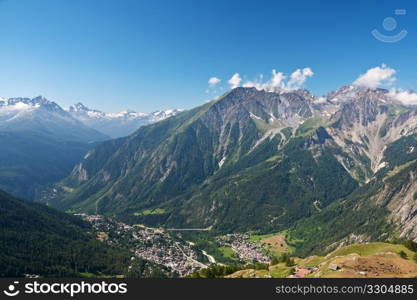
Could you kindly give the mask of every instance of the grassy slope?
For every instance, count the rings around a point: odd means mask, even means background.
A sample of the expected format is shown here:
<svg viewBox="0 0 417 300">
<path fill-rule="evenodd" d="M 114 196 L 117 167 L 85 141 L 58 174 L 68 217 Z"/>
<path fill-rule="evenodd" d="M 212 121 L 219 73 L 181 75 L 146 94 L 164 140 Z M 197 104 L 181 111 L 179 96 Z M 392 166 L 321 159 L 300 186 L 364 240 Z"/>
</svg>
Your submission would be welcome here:
<svg viewBox="0 0 417 300">
<path fill-rule="evenodd" d="M 412 259 L 416 253 L 401 245 L 378 242 L 377 243 L 355 244 L 343 247 L 323 257 L 317 257 L 312 261 L 309 262 L 310 266 L 319 268 L 316 272 L 312 273 L 309 277 L 413 277 L 417 276 L 417 262 Z M 336 271 L 328 269 L 330 264 L 336 264 L 342 268 Z M 357 260 L 355 267 L 349 266 L 350 260 Z M 408 254 L 406 259 L 399 256 L 400 251 Z M 297 260 L 297 264 L 303 266 L 307 260 Z M 389 265 L 392 264 L 393 268 L 387 268 L 383 265 Z M 396 269 L 397 273 L 393 273 L 391 269 Z M 361 269 L 368 271 L 361 273 Z M 412 269 L 412 271 L 407 271 L 407 269 Z"/>
<path fill-rule="evenodd" d="M 339 248 L 325 256 L 311 256 L 303 259 L 299 258 L 295 258 L 295 266 L 291 267 L 281 263 L 269 267 L 269 270 L 261 270 L 247 269 L 236 272 L 226 277 L 237 278 L 241 277 L 245 278 L 256 277 L 260 278 L 267 277 L 281 278 L 290 275 L 296 267 L 314 267 L 318 269 L 307 277 L 343 277 L 345 276 L 352 277 L 352 273 L 348 270 L 334 271 L 328 269 L 330 264 L 347 261 L 356 254 L 366 263 L 372 265 L 376 258 L 383 259 L 388 257 L 390 262 L 393 262 L 399 266 L 400 270 L 398 274 L 385 273 L 381 272 L 378 277 L 401 277 L 408 276 L 412 277 L 416 275 L 412 272 L 407 273 L 405 269 L 401 267 L 403 265 L 409 268 L 417 270 L 417 263 L 413 259 L 416 253 L 408 249 L 403 245 L 377 242 L 377 243 L 355 244 Z M 399 258 L 398 252 L 404 251 L 407 255 L 407 259 Z M 379 262 L 375 262 L 377 268 Z M 356 277 L 365 277 L 359 275 Z"/>
</svg>

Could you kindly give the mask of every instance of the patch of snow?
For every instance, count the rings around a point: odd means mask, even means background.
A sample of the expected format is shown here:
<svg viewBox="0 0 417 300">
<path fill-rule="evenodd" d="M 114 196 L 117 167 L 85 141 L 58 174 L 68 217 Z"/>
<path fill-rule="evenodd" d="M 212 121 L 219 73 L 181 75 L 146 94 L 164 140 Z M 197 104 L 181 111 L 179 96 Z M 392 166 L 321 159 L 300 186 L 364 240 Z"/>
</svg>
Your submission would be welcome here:
<svg viewBox="0 0 417 300">
<path fill-rule="evenodd" d="M 218 164 L 218 165 L 220 169 L 226 160 L 226 157 L 223 157 L 219 163 Z"/>
<path fill-rule="evenodd" d="M 376 167 L 374 172 L 376 172 L 383 168 L 387 166 L 387 162 L 383 161 Z"/>
<path fill-rule="evenodd" d="M 251 112 L 250 113 L 250 117 L 254 119 L 261 120 L 263 119 L 261 118 L 258 116 L 257 116 Z"/>
<path fill-rule="evenodd" d="M 89 151 L 84 157 L 84 159 L 86 159 L 91 156 L 92 152 L 93 151 Z"/>
</svg>

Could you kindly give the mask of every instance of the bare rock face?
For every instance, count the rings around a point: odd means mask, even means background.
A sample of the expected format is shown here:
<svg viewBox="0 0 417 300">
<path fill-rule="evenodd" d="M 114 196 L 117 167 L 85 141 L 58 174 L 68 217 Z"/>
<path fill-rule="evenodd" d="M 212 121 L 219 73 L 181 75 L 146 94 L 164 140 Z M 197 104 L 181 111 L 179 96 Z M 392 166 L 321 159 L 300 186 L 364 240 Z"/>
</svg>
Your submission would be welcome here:
<svg viewBox="0 0 417 300">
<path fill-rule="evenodd" d="M 381 205 L 385 205 L 391 213 L 390 218 L 392 222 L 398 226 L 399 230 L 399 237 L 410 239 L 417 241 L 417 183 L 415 180 L 417 173 L 415 169 L 411 170 L 407 169 L 402 172 L 400 171 L 396 174 L 392 174 L 386 179 L 384 187 L 381 190 L 375 197 L 375 202 Z M 392 185 L 390 181 L 393 177 L 402 176 L 403 178 L 401 182 L 396 182 L 395 186 Z"/>
<path fill-rule="evenodd" d="M 331 94 L 328 100 L 334 103 L 339 103 L 340 108 L 331 118 L 333 122 L 329 129 L 329 133 L 340 147 L 349 155 L 349 159 L 338 158 L 352 176 L 363 182 L 368 182 L 376 172 L 387 164 L 383 160 L 383 153 L 388 145 L 404 136 L 410 135 L 415 133 L 417 128 L 417 111 L 415 107 L 405 107 L 398 102 L 389 97 L 386 90 L 379 89 L 375 90 L 350 86 Z"/>
</svg>

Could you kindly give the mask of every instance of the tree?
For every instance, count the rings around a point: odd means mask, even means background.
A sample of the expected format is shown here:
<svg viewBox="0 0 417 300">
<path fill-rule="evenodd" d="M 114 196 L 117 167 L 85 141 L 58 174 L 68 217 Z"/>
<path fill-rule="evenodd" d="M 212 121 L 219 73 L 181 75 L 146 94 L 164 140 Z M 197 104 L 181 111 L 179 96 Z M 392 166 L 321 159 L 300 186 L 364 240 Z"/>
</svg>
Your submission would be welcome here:
<svg viewBox="0 0 417 300">
<path fill-rule="evenodd" d="M 273 256 L 270 263 L 271 266 L 278 264 L 279 262 L 278 258 L 275 256 Z"/>
<path fill-rule="evenodd" d="M 403 242 L 403 245 L 410 250 L 416 252 L 417 250 L 417 243 L 411 240 L 405 240 L 407 241 Z"/>
<path fill-rule="evenodd" d="M 291 267 L 295 265 L 295 262 L 293 258 L 289 258 L 289 256 L 287 260 L 285 263 L 287 267 Z"/>
<path fill-rule="evenodd" d="M 404 259 L 407 259 L 408 256 L 407 255 L 402 249 L 399 253 L 399 256 Z"/>
</svg>

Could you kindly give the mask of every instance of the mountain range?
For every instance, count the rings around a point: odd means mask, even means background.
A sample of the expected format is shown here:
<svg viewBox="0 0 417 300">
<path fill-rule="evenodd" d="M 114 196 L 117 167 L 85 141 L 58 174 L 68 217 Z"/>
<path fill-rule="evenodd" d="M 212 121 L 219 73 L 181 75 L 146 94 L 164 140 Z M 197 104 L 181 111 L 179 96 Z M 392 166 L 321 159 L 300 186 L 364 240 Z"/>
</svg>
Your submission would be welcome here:
<svg viewBox="0 0 417 300">
<path fill-rule="evenodd" d="M 141 126 L 162 120 L 176 114 L 182 110 L 178 109 L 173 109 L 161 111 L 157 111 L 150 113 L 144 113 L 127 110 L 116 113 L 106 113 L 95 109 L 91 109 L 80 103 L 74 105 L 69 107 L 68 111 L 72 117 L 82 122 L 87 126 L 105 134 L 113 138 L 123 137 L 131 134 Z"/>
<path fill-rule="evenodd" d="M 86 126 L 81 122 L 72 117 L 68 112 L 63 109 L 56 103 L 48 100 L 40 96 L 32 99 L 28 98 L 20 98 L 0 99 L 0 131 L 5 132 L 32 132 L 41 133 L 46 136 L 66 140 L 86 142 L 102 141 L 109 138 L 107 136 L 93 129 Z"/>
<path fill-rule="evenodd" d="M 141 127 L 130 136 L 101 143 L 89 151 L 68 177 L 44 192 L 38 200 L 65 210 L 114 215 L 128 223 L 155 226 L 190 228 L 206 228 L 218 233 L 243 232 L 285 232 L 301 255 L 327 250 L 349 242 L 387 239 L 393 237 L 417 239 L 415 228 L 417 221 L 417 187 L 414 183 L 417 165 L 417 108 L 400 102 L 392 98 L 387 90 L 348 85 L 330 93 L 325 97 L 317 97 L 305 90 L 275 92 L 239 87 L 210 102 L 153 124 Z"/>
</svg>

